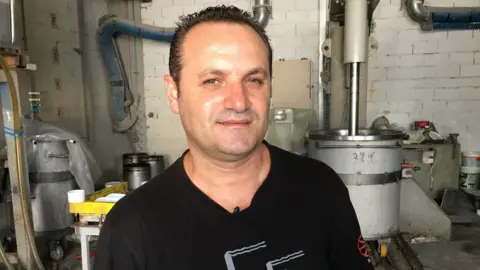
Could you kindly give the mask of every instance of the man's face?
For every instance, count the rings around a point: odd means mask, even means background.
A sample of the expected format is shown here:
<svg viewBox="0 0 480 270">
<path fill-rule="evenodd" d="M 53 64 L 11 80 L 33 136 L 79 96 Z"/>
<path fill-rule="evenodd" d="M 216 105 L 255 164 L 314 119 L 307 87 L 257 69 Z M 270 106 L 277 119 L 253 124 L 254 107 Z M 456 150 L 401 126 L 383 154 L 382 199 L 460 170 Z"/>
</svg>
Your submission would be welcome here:
<svg viewBox="0 0 480 270">
<path fill-rule="evenodd" d="M 180 84 L 176 86 L 169 75 L 164 76 L 172 112 L 179 114 L 191 147 L 197 147 L 211 155 L 219 155 L 231 157 L 243 156 L 251 152 L 264 137 L 268 126 L 268 116 L 271 86 L 268 55 L 267 49 L 260 37 L 252 29 L 247 26 L 230 23 L 214 22 L 216 23 L 201 23 L 195 27 L 186 35 L 182 49 L 182 59 L 183 67 L 180 74 Z"/>
</svg>

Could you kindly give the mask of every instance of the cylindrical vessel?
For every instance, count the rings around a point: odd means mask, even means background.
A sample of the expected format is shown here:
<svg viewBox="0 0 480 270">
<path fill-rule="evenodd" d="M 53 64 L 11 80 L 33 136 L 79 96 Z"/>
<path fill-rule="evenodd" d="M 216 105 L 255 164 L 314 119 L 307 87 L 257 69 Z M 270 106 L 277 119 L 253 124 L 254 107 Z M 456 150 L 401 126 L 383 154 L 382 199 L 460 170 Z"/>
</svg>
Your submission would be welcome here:
<svg viewBox="0 0 480 270">
<path fill-rule="evenodd" d="M 70 170 L 68 143 L 74 143 L 73 141 L 65 140 L 55 140 L 33 139 L 27 141 L 27 158 L 29 166 L 29 173 L 30 187 L 34 197 L 31 202 L 33 224 L 35 232 L 39 235 L 56 231 L 62 231 L 69 228 L 73 223 L 74 219 L 68 208 L 68 192 L 78 187 L 75 179 Z"/>
<path fill-rule="evenodd" d="M 461 169 L 461 178 L 462 186 L 466 188 L 476 190 L 480 189 L 480 152 L 462 152 Z"/>
<path fill-rule="evenodd" d="M 368 4 L 367 0 L 345 0 L 345 8 L 344 53 L 344 63 L 359 63 L 367 61 L 368 51 L 368 18 L 367 14 L 368 8 Z"/>
<path fill-rule="evenodd" d="M 29 171 L 37 173 L 46 173 L 63 172 L 70 171 L 69 155 L 69 151 L 67 145 L 70 142 L 66 140 L 57 140 L 35 139 L 27 140 L 27 146 L 26 144 L 28 154 L 27 158 L 29 166 Z"/>
<path fill-rule="evenodd" d="M 400 185 L 402 155 L 400 143 L 404 133 L 388 130 L 376 130 L 360 129 L 357 136 L 348 136 L 348 130 L 323 130 L 310 133 L 309 138 L 309 157 L 322 161 L 336 171 L 349 190 L 349 195 L 356 212 L 364 239 L 369 240 L 388 238 L 397 234 L 399 229 Z"/>
<path fill-rule="evenodd" d="M 154 178 L 156 176 L 161 174 L 164 170 L 165 169 L 164 158 L 162 155 L 149 155 L 151 156 L 142 157 L 142 163 L 149 164 L 150 168 L 150 179 Z"/>
<path fill-rule="evenodd" d="M 136 164 L 142 163 L 142 158 L 146 157 L 149 155 L 146 153 L 141 152 L 139 153 L 129 153 L 123 154 L 123 166 L 127 165 Z"/>
<path fill-rule="evenodd" d="M 128 187 L 130 191 L 131 191 L 139 187 L 140 187 L 142 182 L 150 180 L 150 165 L 148 164 L 138 163 L 140 164 L 135 164 L 125 165 L 123 171 L 123 175 L 124 181 L 128 182 Z"/>
<path fill-rule="evenodd" d="M 462 155 L 462 159 L 461 163 L 462 167 L 472 167 L 480 168 L 480 152 L 476 152 L 473 151 L 469 152 L 463 152 Z"/>
</svg>

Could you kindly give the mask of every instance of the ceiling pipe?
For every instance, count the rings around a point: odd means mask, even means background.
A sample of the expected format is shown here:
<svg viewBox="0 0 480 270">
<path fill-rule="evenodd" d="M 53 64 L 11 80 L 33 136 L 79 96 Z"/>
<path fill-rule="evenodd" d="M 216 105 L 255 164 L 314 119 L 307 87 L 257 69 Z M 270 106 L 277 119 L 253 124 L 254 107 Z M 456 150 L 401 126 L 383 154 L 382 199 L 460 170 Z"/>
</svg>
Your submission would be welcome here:
<svg viewBox="0 0 480 270">
<path fill-rule="evenodd" d="M 421 25 L 421 29 L 425 31 L 440 30 L 469 30 L 480 29 L 480 7 L 439 7 L 427 6 L 424 4 L 424 0 L 405 0 L 405 5 L 410 18 Z"/>
<path fill-rule="evenodd" d="M 271 4 L 269 0 L 255 0 L 254 6 L 253 7 L 253 11 L 254 17 L 263 28 L 265 28 L 268 24 L 269 20 L 271 16 Z"/>
<path fill-rule="evenodd" d="M 113 130 L 116 132 L 126 132 L 132 128 L 138 119 L 138 103 L 137 96 L 131 88 L 125 67 L 116 39 L 119 35 L 125 35 L 153 40 L 163 42 L 169 42 L 172 40 L 175 28 L 166 28 L 143 24 L 138 24 L 130 20 L 119 18 L 113 15 L 106 15 L 99 19 L 99 28 L 97 32 L 99 49 L 108 76 L 112 98 L 111 97 L 110 112 L 113 123 Z M 271 15 L 271 5 L 270 0 L 255 0 L 253 11 L 254 17 L 262 27 L 267 27 Z"/>
</svg>

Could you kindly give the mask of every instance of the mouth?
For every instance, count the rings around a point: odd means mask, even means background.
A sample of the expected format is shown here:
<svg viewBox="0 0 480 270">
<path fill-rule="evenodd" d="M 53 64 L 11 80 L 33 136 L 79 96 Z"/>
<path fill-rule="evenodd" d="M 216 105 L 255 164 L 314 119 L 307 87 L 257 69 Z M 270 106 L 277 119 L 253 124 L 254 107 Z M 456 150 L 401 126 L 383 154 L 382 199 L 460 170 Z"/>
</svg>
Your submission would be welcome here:
<svg viewBox="0 0 480 270">
<path fill-rule="evenodd" d="M 216 122 L 219 124 L 223 126 L 232 127 L 244 127 L 248 125 L 253 121 L 250 120 L 225 120 L 227 121 L 222 121 Z"/>
</svg>

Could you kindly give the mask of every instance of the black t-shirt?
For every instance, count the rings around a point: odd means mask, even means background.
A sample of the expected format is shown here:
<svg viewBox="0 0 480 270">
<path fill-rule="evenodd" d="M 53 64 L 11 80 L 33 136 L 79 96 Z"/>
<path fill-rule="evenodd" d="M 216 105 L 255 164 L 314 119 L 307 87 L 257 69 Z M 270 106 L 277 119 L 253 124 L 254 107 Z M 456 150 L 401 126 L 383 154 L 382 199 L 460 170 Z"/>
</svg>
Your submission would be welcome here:
<svg viewBox="0 0 480 270">
<path fill-rule="evenodd" d="M 271 154 L 271 170 L 247 209 L 233 214 L 227 211 L 198 189 L 189 179 L 184 169 L 182 156 L 163 173 L 121 199 L 108 214 L 101 231 L 94 261 L 94 269 L 99 270 L 252 270 L 266 270 L 373 270 L 368 258 L 363 255 L 362 242 L 358 221 L 345 186 L 334 171 L 324 164 L 316 160 L 295 155 L 265 143 Z"/>
</svg>

